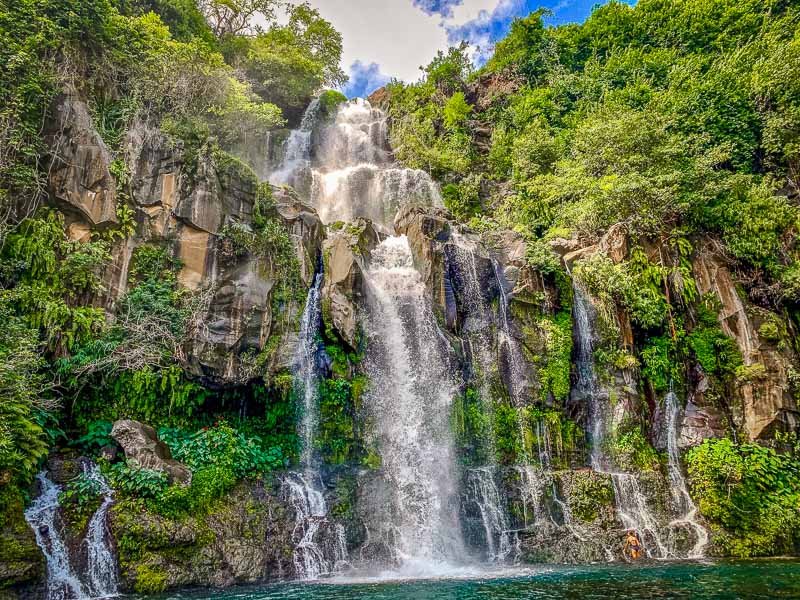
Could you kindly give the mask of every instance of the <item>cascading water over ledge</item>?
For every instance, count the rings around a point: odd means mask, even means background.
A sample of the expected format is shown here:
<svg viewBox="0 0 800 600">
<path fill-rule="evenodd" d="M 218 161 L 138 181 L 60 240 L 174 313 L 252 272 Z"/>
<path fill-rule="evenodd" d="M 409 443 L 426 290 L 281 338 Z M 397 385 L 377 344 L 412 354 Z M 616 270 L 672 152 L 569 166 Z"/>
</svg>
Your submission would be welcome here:
<svg viewBox="0 0 800 600">
<path fill-rule="evenodd" d="M 405 573 L 416 574 L 435 572 L 437 563 L 460 563 L 467 558 L 457 518 L 458 508 L 457 474 L 449 420 L 450 407 L 456 391 L 445 357 L 447 350 L 433 315 L 421 277 L 414 267 L 407 239 L 401 236 L 387 238 L 373 251 L 367 275 L 367 308 L 363 323 L 367 340 L 366 371 L 371 383 L 365 399 L 366 409 L 375 422 L 375 441 L 383 459 L 381 473 L 389 488 L 390 522 L 367 522 L 371 539 L 382 539 L 391 551 L 393 560 Z"/>
<path fill-rule="evenodd" d="M 54 484 L 43 471 L 37 477 L 40 494 L 25 512 L 25 517 L 34 532 L 37 543 L 46 558 L 47 570 L 47 600 L 65 600 L 86 598 L 87 594 L 71 563 L 67 546 L 62 535 L 59 513 L 60 506 L 59 497 L 62 488 Z"/>
<path fill-rule="evenodd" d="M 698 519 L 698 510 L 689 494 L 681 468 L 678 444 L 678 425 L 681 412 L 678 397 L 671 389 L 665 399 L 665 409 L 667 424 L 667 436 L 668 468 L 673 499 L 678 517 L 669 524 L 673 526 L 687 525 L 694 533 L 696 537 L 695 546 L 688 552 L 688 558 L 702 558 L 709 541 L 709 534 Z"/>
<path fill-rule="evenodd" d="M 323 222 L 329 224 L 338 221 L 352 221 L 360 217 L 367 218 L 388 233 L 398 208 L 407 203 L 442 206 L 442 201 L 436 184 L 425 171 L 404 168 L 393 161 L 388 142 L 387 116 L 384 112 L 371 106 L 366 100 L 356 99 L 342 104 L 330 121 L 321 120 L 319 103 L 315 100 L 307 109 L 299 129 L 292 131 L 286 143 L 283 165 L 269 177 L 272 184 L 291 184 L 318 212 Z M 311 140 L 317 140 L 313 149 Z"/>
<path fill-rule="evenodd" d="M 95 463 L 83 463 L 83 472 L 88 479 L 92 481 L 102 496 L 101 504 L 89 521 L 85 542 L 88 555 L 87 567 L 89 588 L 93 597 L 100 598 L 105 598 L 118 595 L 118 577 L 116 560 L 109 543 L 111 537 L 108 528 L 108 512 L 114 502 L 114 493 Z"/>
<path fill-rule="evenodd" d="M 359 368 L 368 383 L 359 408 L 368 446 L 380 457 L 380 465 L 359 474 L 358 526 L 364 529 L 352 568 L 377 573 L 388 568 L 399 576 L 435 576 L 462 565 L 474 565 L 478 555 L 486 565 L 518 562 L 535 551 L 530 544 L 568 538 L 573 545 L 586 544 L 588 560 L 614 560 L 622 554 L 611 532 L 597 540 L 597 530 L 573 509 L 574 494 L 586 476 L 570 476 L 575 448 L 555 461 L 548 424 L 537 411 L 553 410 L 539 391 L 537 359 L 526 339 L 532 323 L 514 320 L 527 310 L 509 290 L 519 285 L 520 262 L 511 262 L 509 248 L 487 250 L 481 237 L 450 221 L 430 242 L 443 256 L 442 290 L 435 289 L 438 280 L 414 261 L 430 259 L 425 240 L 414 238 L 413 250 L 406 235 L 391 235 L 395 214 L 406 203 L 415 205 L 396 225 L 404 234 L 417 217 L 439 219 L 437 211 L 415 213 L 417 205 L 440 207 L 442 201 L 435 183 L 426 173 L 396 165 L 387 140 L 386 114 L 359 100 L 341 104 L 333 115 L 325 115 L 318 105 L 310 105 L 299 130 L 289 135 L 283 164 L 271 179 L 273 183 L 292 183 L 332 229 L 349 245 L 354 236 L 339 221 L 367 218 L 376 232 L 366 246 L 351 247 L 358 288 L 345 298 L 361 330 L 347 343 L 365 353 Z M 606 374 L 595 374 L 595 311 L 589 294 L 575 283 L 573 304 L 574 374 L 571 401 L 587 408 L 586 430 L 591 443 L 591 484 L 605 487 L 615 498 L 601 525 L 614 530 L 636 529 L 649 556 L 660 558 L 681 554 L 672 545 L 663 513 L 653 510 L 650 485 L 636 473 L 619 472 L 606 446 L 618 416 Z M 295 364 L 296 393 L 304 408 L 298 429 L 303 442 L 299 470 L 286 476 L 283 495 L 295 509 L 295 570 L 300 578 L 311 579 L 335 573 L 346 560 L 342 529 L 329 519 L 325 486 L 313 448 L 317 427 L 317 388 L 321 379 L 317 366 L 320 294 L 320 275 L 309 292 Z M 488 428 L 468 461 L 461 464 L 450 419 L 454 400 L 469 385 Z M 501 410 L 515 431 L 513 453 L 497 448 L 495 410 Z M 693 527 L 689 508 L 676 510 L 675 526 Z M 438 325 L 434 303 L 444 303 L 446 334 Z M 560 549 L 548 555 L 569 561 L 569 555 Z"/>
<path fill-rule="evenodd" d="M 37 543 L 45 556 L 47 568 L 47 600 L 85 600 L 91 598 L 107 598 L 119 595 L 118 570 L 116 560 L 110 544 L 111 537 L 108 531 L 108 512 L 114 501 L 113 492 L 95 463 L 84 461 L 81 466 L 84 476 L 90 481 L 101 498 L 101 504 L 89 519 L 82 545 L 86 553 L 86 573 L 78 573 L 74 566 L 82 562 L 70 556 L 70 547 L 63 535 L 63 524 L 61 520 L 59 497 L 63 489 L 51 481 L 44 471 L 37 476 L 40 494 L 25 512 L 25 517 L 34 532 Z"/>
<path fill-rule="evenodd" d="M 320 272 L 316 274 L 313 285 L 309 290 L 302 318 L 294 364 L 295 388 L 298 397 L 302 399 L 298 431 L 301 442 L 300 466 L 302 471 L 288 474 L 283 478 L 283 493 L 296 514 L 293 535 L 295 546 L 293 559 L 296 573 L 299 579 L 313 580 L 333 573 L 347 562 L 347 552 L 343 527 L 329 520 L 322 479 L 314 449 L 314 443 L 318 428 L 318 411 L 320 374 L 318 365 L 320 350 L 317 336 L 321 325 L 320 291 L 324 274 Z"/>
</svg>

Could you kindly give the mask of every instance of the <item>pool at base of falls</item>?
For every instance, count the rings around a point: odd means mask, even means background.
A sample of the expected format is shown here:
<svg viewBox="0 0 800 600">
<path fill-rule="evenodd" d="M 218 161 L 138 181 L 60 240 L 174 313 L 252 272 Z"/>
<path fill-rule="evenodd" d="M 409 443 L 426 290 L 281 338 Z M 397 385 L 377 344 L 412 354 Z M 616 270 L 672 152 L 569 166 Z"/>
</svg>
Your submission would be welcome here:
<svg viewBox="0 0 800 600">
<path fill-rule="evenodd" d="M 336 577 L 322 582 L 273 584 L 258 588 L 238 588 L 226 591 L 186 592 L 163 596 L 160 600 L 196 599 L 239 600 L 372 600 L 450 600 L 501 600 L 521 598 L 582 599 L 620 598 L 632 600 L 658 598 L 685 599 L 764 599 L 800 597 L 800 562 L 774 559 L 746 561 L 692 561 L 627 564 L 622 563 L 580 566 L 543 565 L 526 568 L 499 568 L 449 573 L 445 571 L 439 576 L 421 579 L 417 578 L 382 579 L 386 574 L 371 578 Z"/>
</svg>

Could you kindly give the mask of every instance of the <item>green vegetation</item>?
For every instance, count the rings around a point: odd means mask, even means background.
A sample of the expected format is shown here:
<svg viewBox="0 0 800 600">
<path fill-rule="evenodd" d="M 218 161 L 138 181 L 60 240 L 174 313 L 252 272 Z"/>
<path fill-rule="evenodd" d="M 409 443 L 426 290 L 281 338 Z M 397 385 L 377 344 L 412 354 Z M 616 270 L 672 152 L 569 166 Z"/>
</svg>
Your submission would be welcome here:
<svg viewBox="0 0 800 600">
<path fill-rule="evenodd" d="M 690 451 L 687 458 L 690 485 L 700 511 L 715 529 L 714 548 L 717 553 L 742 557 L 789 554 L 797 547 L 800 515 L 797 508 L 800 503 L 800 452 L 795 438 L 792 453 L 780 453 L 757 444 L 749 443 L 737 445 L 729 439 L 709 440 Z"/>
<path fill-rule="evenodd" d="M 571 479 L 570 491 L 568 497 L 571 510 L 574 516 L 586 523 L 590 523 L 596 521 L 600 515 L 602 509 L 613 505 L 614 499 L 614 492 L 609 476 L 589 471 L 573 472 Z"/>
<path fill-rule="evenodd" d="M 538 327 L 544 340 L 545 348 L 545 353 L 541 358 L 538 373 L 538 378 L 542 387 L 541 392 L 542 400 L 547 401 L 549 397 L 559 403 L 563 403 L 569 395 L 571 384 L 570 380 L 571 368 L 572 340 L 572 316 L 570 311 L 561 311 L 553 319 L 545 317 L 538 322 Z"/>
<path fill-rule="evenodd" d="M 659 466 L 659 456 L 647 440 L 639 425 L 632 423 L 623 423 L 614 433 L 608 442 L 609 446 L 608 452 L 618 467 L 627 471 L 649 471 L 656 470 Z"/>
<path fill-rule="evenodd" d="M 463 45 L 438 54 L 417 84 L 392 83 L 388 88 L 393 142 L 398 158 L 410 166 L 429 169 L 442 183 L 445 202 L 456 215 L 481 229 L 506 227 L 518 230 L 529 241 L 528 264 L 548 276 L 558 272 L 560 264 L 546 244 L 557 238 L 573 238 L 586 248 L 612 229 L 626 241 L 618 255 L 600 253 L 578 261 L 571 271 L 596 300 L 603 343 L 601 361 L 612 367 L 642 368 L 659 392 L 686 376 L 678 363 L 692 357 L 711 376 L 724 380 L 737 367 L 731 341 L 701 312 L 692 265 L 711 237 L 719 241 L 718 249 L 734 260 L 733 270 L 748 271 L 743 292 L 769 309 L 784 307 L 796 314 L 797 229 L 800 213 L 792 198 L 797 192 L 800 89 L 786 73 L 798 64 L 797 8 L 792 3 L 721 0 L 681 0 L 667 4 L 654 0 L 642 0 L 633 7 L 615 0 L 595 9 L 585 24 L 545 27 L 541 10 L 516 21 L 485 66 L 473 72 Z M 619 314 L 631 319 L 635 347 L 616 348 L 628 325 Z"/>
</svg>

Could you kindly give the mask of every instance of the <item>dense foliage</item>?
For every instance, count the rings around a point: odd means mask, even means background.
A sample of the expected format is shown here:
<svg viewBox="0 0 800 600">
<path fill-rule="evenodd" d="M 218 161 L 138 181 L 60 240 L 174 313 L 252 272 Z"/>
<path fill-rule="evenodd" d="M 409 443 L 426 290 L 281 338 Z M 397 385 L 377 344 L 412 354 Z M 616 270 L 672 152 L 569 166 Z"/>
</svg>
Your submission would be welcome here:
<svg viewBox="0 0 800 600">
<path fill-rule="evenodd" d="M 737 445 L 727 439 L 709 440 L 690 451 L 688 461 L 690 480 L 700 511 L 718 530 L 715 542 L 717 552 L 743 557 L 793 553 L 797 547 L 800 528 L 800 467 L 799 448 L 794 437 L 793 452 L 783 453 L 751 443 Z"/>
<path fill-rule="evenodd" d="M 800 93 L 788 71 L 798 66 L 797 10 L 788 2 L 681 1 L 669 3 L 643 0 L 634 7 L 615 1 L 596 9 L 585 24 L 544 28 L 540 11 L 516 21 L 485 67 L 471 73 L 463 46 L 436 57 L 418 84 L 390 84 L 389 108 L 394 120 L 392 139 L 399 158 L 412 166 L 430 169 L 447 184 L 445 198 L 458 216 L 479 215 L 538 240 L 571 235 L 591 241 L 617 222 L 646 240 L 670 239 L 676 251 L 656 265 L 666 269 L 679 268 L 680 244 L 704 234 L 720 235 L 730 256 L 757 273 L 753 286 L 765 286 L 771 302 L 793 301 L 790 280 L 794 272 L 797 207 L 778 189 L 797 194 Z M 647 300 L 622 287 L 619 299 L 636 309 Z M 642 325 L 653 326 L 654 313 L 664 309 L 653 305 L 651 314 L 642 313 Z"/>
</svg>

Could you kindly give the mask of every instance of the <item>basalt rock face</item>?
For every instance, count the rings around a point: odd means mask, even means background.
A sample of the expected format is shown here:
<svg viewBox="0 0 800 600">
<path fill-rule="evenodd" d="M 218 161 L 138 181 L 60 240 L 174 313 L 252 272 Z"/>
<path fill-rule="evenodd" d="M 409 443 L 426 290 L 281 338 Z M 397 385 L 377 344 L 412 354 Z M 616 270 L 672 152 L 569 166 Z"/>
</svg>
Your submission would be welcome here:
<svg viewBox="0 0 800 600">
<path fill-rule="evenodd" d="M 323 245 L 323 254 L 325 266 L 322 293 L 322 305 L 325 322 L 337 331 L 341 338 L 353 349 L 358 348 L 358 324 L 359 306 L 363 299 L 364 273 L 371 250 L 378 244 L 379 236 L 371 222 L 364 219 L 359 219 L 353 223 L 344 225 L 339 228 L 331 228 L 328 236 Z"/>
<path fill-rule="evenodd" d="M 744 430 L 751 440 L 770 437 L 777 431 L 794 431 L 800 424 L 800 413 L 791 389 L 789 374 L 796 371 L 799 359 L 785 341 L 787 336 L 793 336 L 794 332 L 783 331 L 785 320 L 782 316 L 748 304 L 739 294 L 734 279 L 721 257 L 717 256 L 710 249 L 699 254 L 694 263 L 694 270 L 700 294 L 712 294 L 720 303 L 719 323 L 725 333 L 734 339 L 742 355 L 744 366 L 737 380 L 736 401 L 732 413 L 737 426 Z"/>
<path fill-rule="evenodd" d="M 273 297 L 285 278 L 268 258 L 247 253 L 225 254 L 223 237 L 226 226 L 252 227 L 253 209 L 258 192 L 258 181 L 247 167 L 205 146 L 191 164 L 187 164 L 180 144 L 171 143 L 162 133 L 140 122 L 129 129 L 122 152 L 130 174 L 129 183 L 117 182 L 111 174 L 112 156 L 94 128 L 86 106 L 73 92 L 60 97 L 56 105 L 57 120 L 50 137 L 54 159 L 49 182 L 52 195 L 66 214 L 69 233 L 75 239 L 88 239 L 89 230 L 99 227 L 114 227 L 117 223 L 118 185 L 134 211 L 136 230 L 132 236 L 115 244 L 105 278 L 105 290 L 96 301 L 110 311 L 130 287 L 129 269 L 139 247 L 144 245 L 164 247 L 180 262 L 179 283 L 184 287 L 207 298 L 208 312 L 184 351 L 186 371 L 213 388 L 241 384 L 253 377 L 252 357 L 263 350 L 272 336 L 286 337 L 291 345 L 291 325 L 303 307 L 294 302 L 281 308 L 281 319 L 273 314 Z M 302 284 L 310 286 L 321 250 L 325 230 L 314 210 L 302 204 L 292 192 L 273 187 L 274 207 L 269 214 L 286 226 L 295 247 Z M 281 368 L 277 357 L 266 366 L 272 370 Z"/>
<path fill-rule="evenodd" d="M 72 212 L 90 226 L 105 227 L 116 223 L 116 183 L 110 172 L 111 155 L 105 143 L 94 128 L 87 106 L 77 95 L 74 90 L 66 90 L 55 102 L 54 118 L 46 135 L 46 141 L 53 150 L 52 161 L 49 172 L 49 192 L 65 211 Z"/>
<path fill-rule="evenodd" d="M 187 518 L 177 521 L 139 510 L 123 501 L 112 509 L 110 528 L 113 536 L 118 542 L 122 584 L 126 590 L 147 593 L 185 587 L 226 587 L 239 584 L 252 584 L 292 578 L 294 574 L 292 531 L 294 521 L 288 507 L 278 499 L 277 490 L 261 482 L 241 482 L 216 508 L 207 515 Z"/>
</svg>

